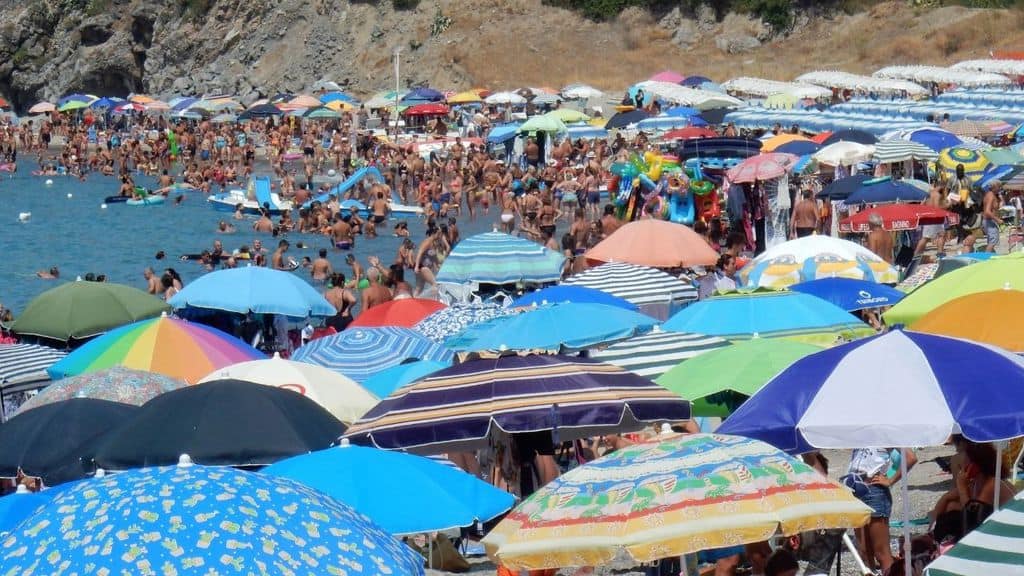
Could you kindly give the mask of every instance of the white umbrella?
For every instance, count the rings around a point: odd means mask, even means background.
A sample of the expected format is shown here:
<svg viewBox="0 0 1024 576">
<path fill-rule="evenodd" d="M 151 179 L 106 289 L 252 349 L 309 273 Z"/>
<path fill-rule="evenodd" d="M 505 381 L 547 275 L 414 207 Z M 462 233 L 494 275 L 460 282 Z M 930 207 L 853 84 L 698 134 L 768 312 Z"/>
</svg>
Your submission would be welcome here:
<svg viewBox="0 0 1024 576">
<path fill-rule="evenodd" d="M 56 106 L 52 103 L 43 101 L 45 102 L 40 102 L 32 106 L 28 111 L 31 114 L 40 114 L 52 112 L 56 110 Z"/>
<path fill-rule="evenodd" d="M 309 398 L 321 405 L 342 422 L 351 423 L 355 421 L 377 404 L 379 400 L 372 394 L 353 380 L 339 373 L 317 365 L 283 359 L 276 353 L 272 359 L 250 361 L 235 364 L 216 370 L 202 379 L 199 383 L 225 379 L 235 379 L 292 390 Z"/>
<path fill-rule="evenodd" d="M 507 92 L 498 92 L 490 95 L 485 99 L 485 103 L 490 104 L 502 104 L 509 105 L 507 104 L 517 105 L 526 103 L 526 99 L 517 93 L 505 91 Z"/>
<path fill-rule="evenodd" d="M 591 86 L 583 84 L 572 84 L 563 88 L 562 92 L 562 96 L 568 99 L 574 99 L 587 100 L 593 98 L 599 98 L 605 95 L 603 92 Z"/>
<path fill-rule="evenodd" d="M 870 160 L 876 150 L 874 146 L 861 144 L 856 142 L 845 141 L 841 141 L 828 145 L 821 149 L 813 155 L 813 159 L 822 164 L 833 166 L 847 166 Z"/>
</svg>

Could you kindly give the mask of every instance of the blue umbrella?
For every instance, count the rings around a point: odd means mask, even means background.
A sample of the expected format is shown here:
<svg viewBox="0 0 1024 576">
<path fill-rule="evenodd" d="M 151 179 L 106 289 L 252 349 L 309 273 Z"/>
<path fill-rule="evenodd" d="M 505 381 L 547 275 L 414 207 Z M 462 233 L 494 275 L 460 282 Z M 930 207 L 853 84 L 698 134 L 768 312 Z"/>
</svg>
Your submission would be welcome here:
<svg viewBox="0 0 1024 576">
<path fill-rule="evenodd" d="M 400 364 L 410 358 L 443 362 L 450 362 L 453 352 L 408 328 L 390 327 L 349 329 L 343 332 L 314 340 L 295 351 L 292 360 L 311 363 L 334 370 L 360 383 L 380 371 Z"/>
<path fill-rule="evenodd" d="M 914 130 L 908 137 L 909 140 L 922 144 L 937 152 L 949 148 L 961 145 L 964 142 L 954 134 L 945 130 L 928 128 Z"/>
<path fill-rule="evenodd" d="M 8 533 L 23 520 L 38 510 L 53 499 L 60 490 L 54 489 L 49 489 L 39 492 L 30 492 L 23 486 L 19 485 L 17 492 L 0 498 L 0 536 Z M 64 484 L 59 487 L 63 488 L 70 484 Z"/>
<path fill-rule="evenodd" d="M 538 306 L 546 304 L 552 304 L 568 302 L 600 304 L 613 306 L 632 311 L 638 311 L 638 306 L 624 299 L 599 290 L 583 286 L 565 285 L 556 285 L 525 294 L 513 302 L 514 307 Z"/>
<path fill-rule="evenodd" d="M 816 196 L 818 198 L 824 198 L 835 201 L 844 200 L 855 191 L 865 182 L 872 179 L 870 175 L 858 174 L 848 177 L 834 180 L 823 188 Z"/>
<path fill-rule="evenodd" d="M 521 124 L 519 123 L 512 123 L 494 127 L 488 134 L 487 139 L 488 143 L 501 143 L 515 138 Z"/>
<path fill-rule="evenodd" d="M 731 415 L 717 432 L 759 439 L 788 452 L 801 453 L 815 448 L 892 447 L 934 446 L 943 444 L 952 433 L 961 433 L 974 442 L 988 442 L 1024 436 L 1024 388 L 1006 384 L 1024 380 L 1024 360 L 1002 349 L 965 340 L 906 331 L 896 330 L 885 334 L 845 344 L 806 356 L 775 377 Z"/>
<path fill-rule="evenodd" d="M 61 98 L 57 102 L 57 107 L 59 108 L 72 101 L 90 103 L 96 99 L 94 96 L 78 93 L 67 95 Z"/>
<path fill-rule="evenodd" d="M 346 503 L 392 534 L 399 535 L 433 532 L 468 526 L 477 521 L 486 522 L 509 510 L 516 502 L 512 495 L 460 470 L 424 457 L 393 451 L 350 445 L 344 439 L 342 446 L 305 454 L 279 462 L 263 470 L 264 474 L 291 479 Z"/>
<path fill-rule="evenodd" d="M 276 573 L 355 574 L 423 574 L 423 558 L 348 505 L 292 480 L 228 468 L 192 465 L 186 461 L 176 466 L 143 468 L 85 481 L 61 494 L 23 522 L 8 536 L 0 549 L 0 562 L 5 574 L 87 574 L 101 569 L 114 574 L 140 573 L 183 574 L 213 573 L 250 574 Z"/>
<path fill-rule="evenodd" d="M 847 311 L 853 311 L 894 305 L 904 297 L 906 293 L 886 285 L 864 280 L 837 277 L 819 279 L 792 285 L 788 289 L 811 295 L 827 301 Z"/>
<path fill-rule="evenodd" d="M 875 183 L 865 182 L 845 199 L 845 204 L 872 204 L 902 202 L 919 202 L 928 198 L 928 192 L 920 189 L 915 186 L 899 181 L 890 180 Z"/>
<path fill-rule="evenodd" d="M 450 367 L 449 363 L 424 360 L 417 360 L 382 370 L 360 384 L 379 398 L 385 398 L 397 389 L 438 371 Z"/>
<path fill-rule="evenodd" d="M 777 292 L 728 295 L 709 298 L 691 305 L 674 315 L 662 326 L 663 330 L 719 336 L 728 339 L 748 339 L 753 337 L 796 336 L 823 334 L 832 341 L 839 335 L 854 335 L 871 330 L 868 326 L 841 308 L 813 296 L 796 292 Z"/>
<path fill-rule="evenodd" d="M 676 107 L 669 108 L 663 112 L 668 116 L 679 117 L 685 117 L 687 118 L 699 115 L 700 111 L 694 108 L 682 106 L 678 106 Z"/>
<path fill-rule="evenodd" d="M 457 303 L 432 314 L 418 323 L 414 329 L 435 342 L 443 342 L 449 337 L 461 332 L 470 326 L 486 322 L 492 319 L 517 313 L 516 309 L 504 307 L 490 303 L 469 304 L 465 303 Z"/>
<path fill-rule="evenodd" d="M 655 318 L 618 307 L 601 304 L 571 302 L 540 307 L 514 316 L 496 319 L 469 329 L 448 341 L 450 347 L 457 350 L 557 350 L 562 348 L 583 349 L 603 343 L 624 339 L 648 330 L 658 323 Z"/>
<path fill-rule="evenodd" d="M 458 283 L 474 283 L 505 284 L 522 282 L 537 283 L 553 282 L 560 279 L 565 258 L 562 254 L 525 239 L 498 232 L 489 232 L 468 237 L 457 243 L 444 261 L 437 275 L 437 282 Z"/>
<path fill-rule="evenodd" d="M 323 93 L 319 98 L 322 103 L 326 104 L 333 101 L 341 101 L 349 103 L 356 103 L 357 99 L 354 97 L 343 92 L 337 91 Z"/>
<path fill-rule="evenodd" d="M 401 101 L 401 104 L 417 103 L 432 102 L 436 102 L 444 100 L 444 94 L 431 88 L 421 87 L 413 90 L 404 96 Z"/>
<path fill-rule="evenodd" d="M 168 303 L 176 309 L 187 308 L 212 309 L 238 313 L 281 314 L 292 318 L 327 317 L 335 315 L 338 311 L 315 289 L 302 279 L 288 272 L 255 266 L 248 266 L 242 268 L 226 269 L 213 272 L 200 277 L 181 290 Z"/>
<path fill-rule="evenodd" d="M 775 149 L 774 152 L 792 154 L 798 156 L 804 156 L 813 154 L 819 150 L 821 146 L 814 142 L 810 141 L 800 141 L 798 140 L 785 143 Z"/>
<path fill-rule="evenodd" d="M 102 97 L 92 102 L 89 107 L 95 109 L 108 109 L 126 102 L 123 99 L 115 97 Z"/>
<path fill-rule="evenodd" d="M 169 104 L 171 106 L 171 110 L 176 112 L 183 111 L 187 109 L 194 104 L 200 101 L 198 98 L 190 97 L 183 97 L 171 101 Z"/>
<path fill-rule="evenodd" d="M 706 77 L 698 75 L 694 75 L 692 76 L 688 76 L 679 83 L 684 86 L 697 88 L 701 87 L 704 83 L 713 83 L 713 81 Z"/>
</svg>

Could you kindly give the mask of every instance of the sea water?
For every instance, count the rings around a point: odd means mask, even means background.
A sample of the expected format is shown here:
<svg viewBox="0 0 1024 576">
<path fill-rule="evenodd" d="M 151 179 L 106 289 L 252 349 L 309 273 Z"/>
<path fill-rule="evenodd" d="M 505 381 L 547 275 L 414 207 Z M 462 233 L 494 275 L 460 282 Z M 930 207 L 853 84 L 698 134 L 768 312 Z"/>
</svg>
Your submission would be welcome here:
<svg viewBox="0 0 1024 576">
<path fill-rule="evenodd" d="M 326 236 L 292 233 L 277 238 L 252 231 L 253 217 L 233 221 L 231 213 L 214 210 L 202 192 L 185 192 L 182 204 L 174 205 L 175 192 L 164 205 L 134 206 L 118 203 L 101 208 L 105 197 L 118 194 L 120 179 L 92 174 L 83 182 L 67 176 L 32 176 L 27 162 L 16 174 L 2 174 L 0 181 L 0 303 L 19 314 L 30 300 L 45 290 L 88 273 L 105 274 L 109 281 L 145 289 L 144 269 L 151 266 L 159 275 L 170 266 L 181 275 L 186 284 L 206 271 L 197 263 L 179 261 L 182 254 L 198 254 L 219 238 L 228 252 L 259 238 L 270 255 L 282 237 L 292 244 L 287 255 L 299 262 L 306 255 L 315 260 L 319 248 L 326 248 L 333 267 L 351 279 L 351 268 L 343 262 L 346 252 L 334 250 Z M 391 233 L 396 219 L 378 227 L 378 239 L 357 238 L 354 253 L 365 268 L 368 256 L 378 256 L 385 267 L 393 262 L 401 241 Z M 496 209 L 470 222 L 467 214 L 457 219 L 462 237 L 491 230 L 498 217 Z M 412 239 L 418 244 L 425 236 L 425 220 L 408 219 Z M 38 279 L 35 272 L 58 266 L 60 281 Z M 219 234 L 216 227 L 221 219 L 235 225 L 237 233 Z M 137 175 L 136 185 L 156 188 L 156 179 Z M 300 268 L 294 273 L 309 280 L 309 271 Z M 31 212 L 31 217 L 22 223 L 18 215 Z M 162 261 L 154 257 L 161 250 L 167 255 Z M 407 283 L 416 281 L 407 270 Z M 300 242 L 307 246 L 301 250 L 295 246 Z"/>
</svg>

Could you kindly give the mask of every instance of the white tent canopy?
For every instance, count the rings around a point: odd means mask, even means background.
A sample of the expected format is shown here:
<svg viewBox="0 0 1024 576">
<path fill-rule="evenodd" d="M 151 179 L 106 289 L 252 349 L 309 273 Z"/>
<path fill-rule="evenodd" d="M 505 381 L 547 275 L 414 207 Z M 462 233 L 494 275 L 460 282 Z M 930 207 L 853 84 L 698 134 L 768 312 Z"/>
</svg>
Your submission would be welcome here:
<svg viewBox="0 0 1024 576">
<path fill-rule="evenodd" d="M 809 98 L 813 99 L 831 96 L 831 91 L 825 88 L 804 83 L 790 82 L 785 82 L 749 77 L 740 77 L 725 82 L 721 85 L 728 93 L 766 97 L 775 94 L 788 94 L 801 99 Z"/>
<path fill-rule="evenodd" d="M 961 69 L 932 66 L 889 66 L 876 71 L 873 76 L 879 78 L 902 79 L 918 82 L 925 82 L 951 84 L 968 87 L 977 86 L 983 86 L 1006 85 L 1012 82 L 1003 75 Z"/>
<path fill-rule="evenodd" d="M 741 100 L 721 93 L 686 87 L 667 82 L 651 81 L 644 81 L 635 85 L 637 89 L 642 89 L 645 93 L 675 104 L 701 109 L 705 109 L 743 106 L 744 104 Z"/>
<path fill-rule="evenodd" d="M 971 70 L 979 72 L 1017 76 L 1024 75 L 1024 60 L 977 59 L 964 61 L 955 64 L 950 68 L 961 70 Z"/>
<path fill-rule="evenodd" d="M 812 71 L 798 77 L 794 80 L 799 83 L 804 83 L 833 88 L 852 90 L 862 90 L 880 93 L 905 93 L 909 95 L 924 95 L 928 93 L 926 89 L 916 83 L 904 80 L 887 79 L 860 75 L 839 71 Z"/>
</svg>

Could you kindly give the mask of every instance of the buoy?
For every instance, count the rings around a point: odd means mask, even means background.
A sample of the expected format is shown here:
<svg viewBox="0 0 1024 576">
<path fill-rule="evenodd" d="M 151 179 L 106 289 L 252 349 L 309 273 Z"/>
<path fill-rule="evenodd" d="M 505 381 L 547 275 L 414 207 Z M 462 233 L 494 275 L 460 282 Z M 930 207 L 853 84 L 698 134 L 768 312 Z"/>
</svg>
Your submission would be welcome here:
<svg viewBox="0 0 1024 576">
<path fill-rule="evenodd" d="M 30 220 L 31 216 L 31 212 L 20 212 L 18 218 L 20 222 L 26 222 Z"/>
<path fill-rule="evenodd" d="M 68 199 L 70 199 L 74 196 L 73 195 L 72 193 L 68 193 L 67 196 Z"/>
<path fill-rule="evenodd" d="M 328 177 L 332 177 L 332 178 L 336 176 L 336 171 L 333 169 L 329 169 L 328 172 Z"/>
<path fill-rule="evenodd" d="M 107 205 L 106 203 L 102 203 L 100 206 L 101 209 L 107 209 Z"/>
<path fill-rule="evenodd" d="M 53 180 L 52 179 L 48 179 L 45 181 L 45 185 L 50 186 L 53 184 Z"/>
</svg>

